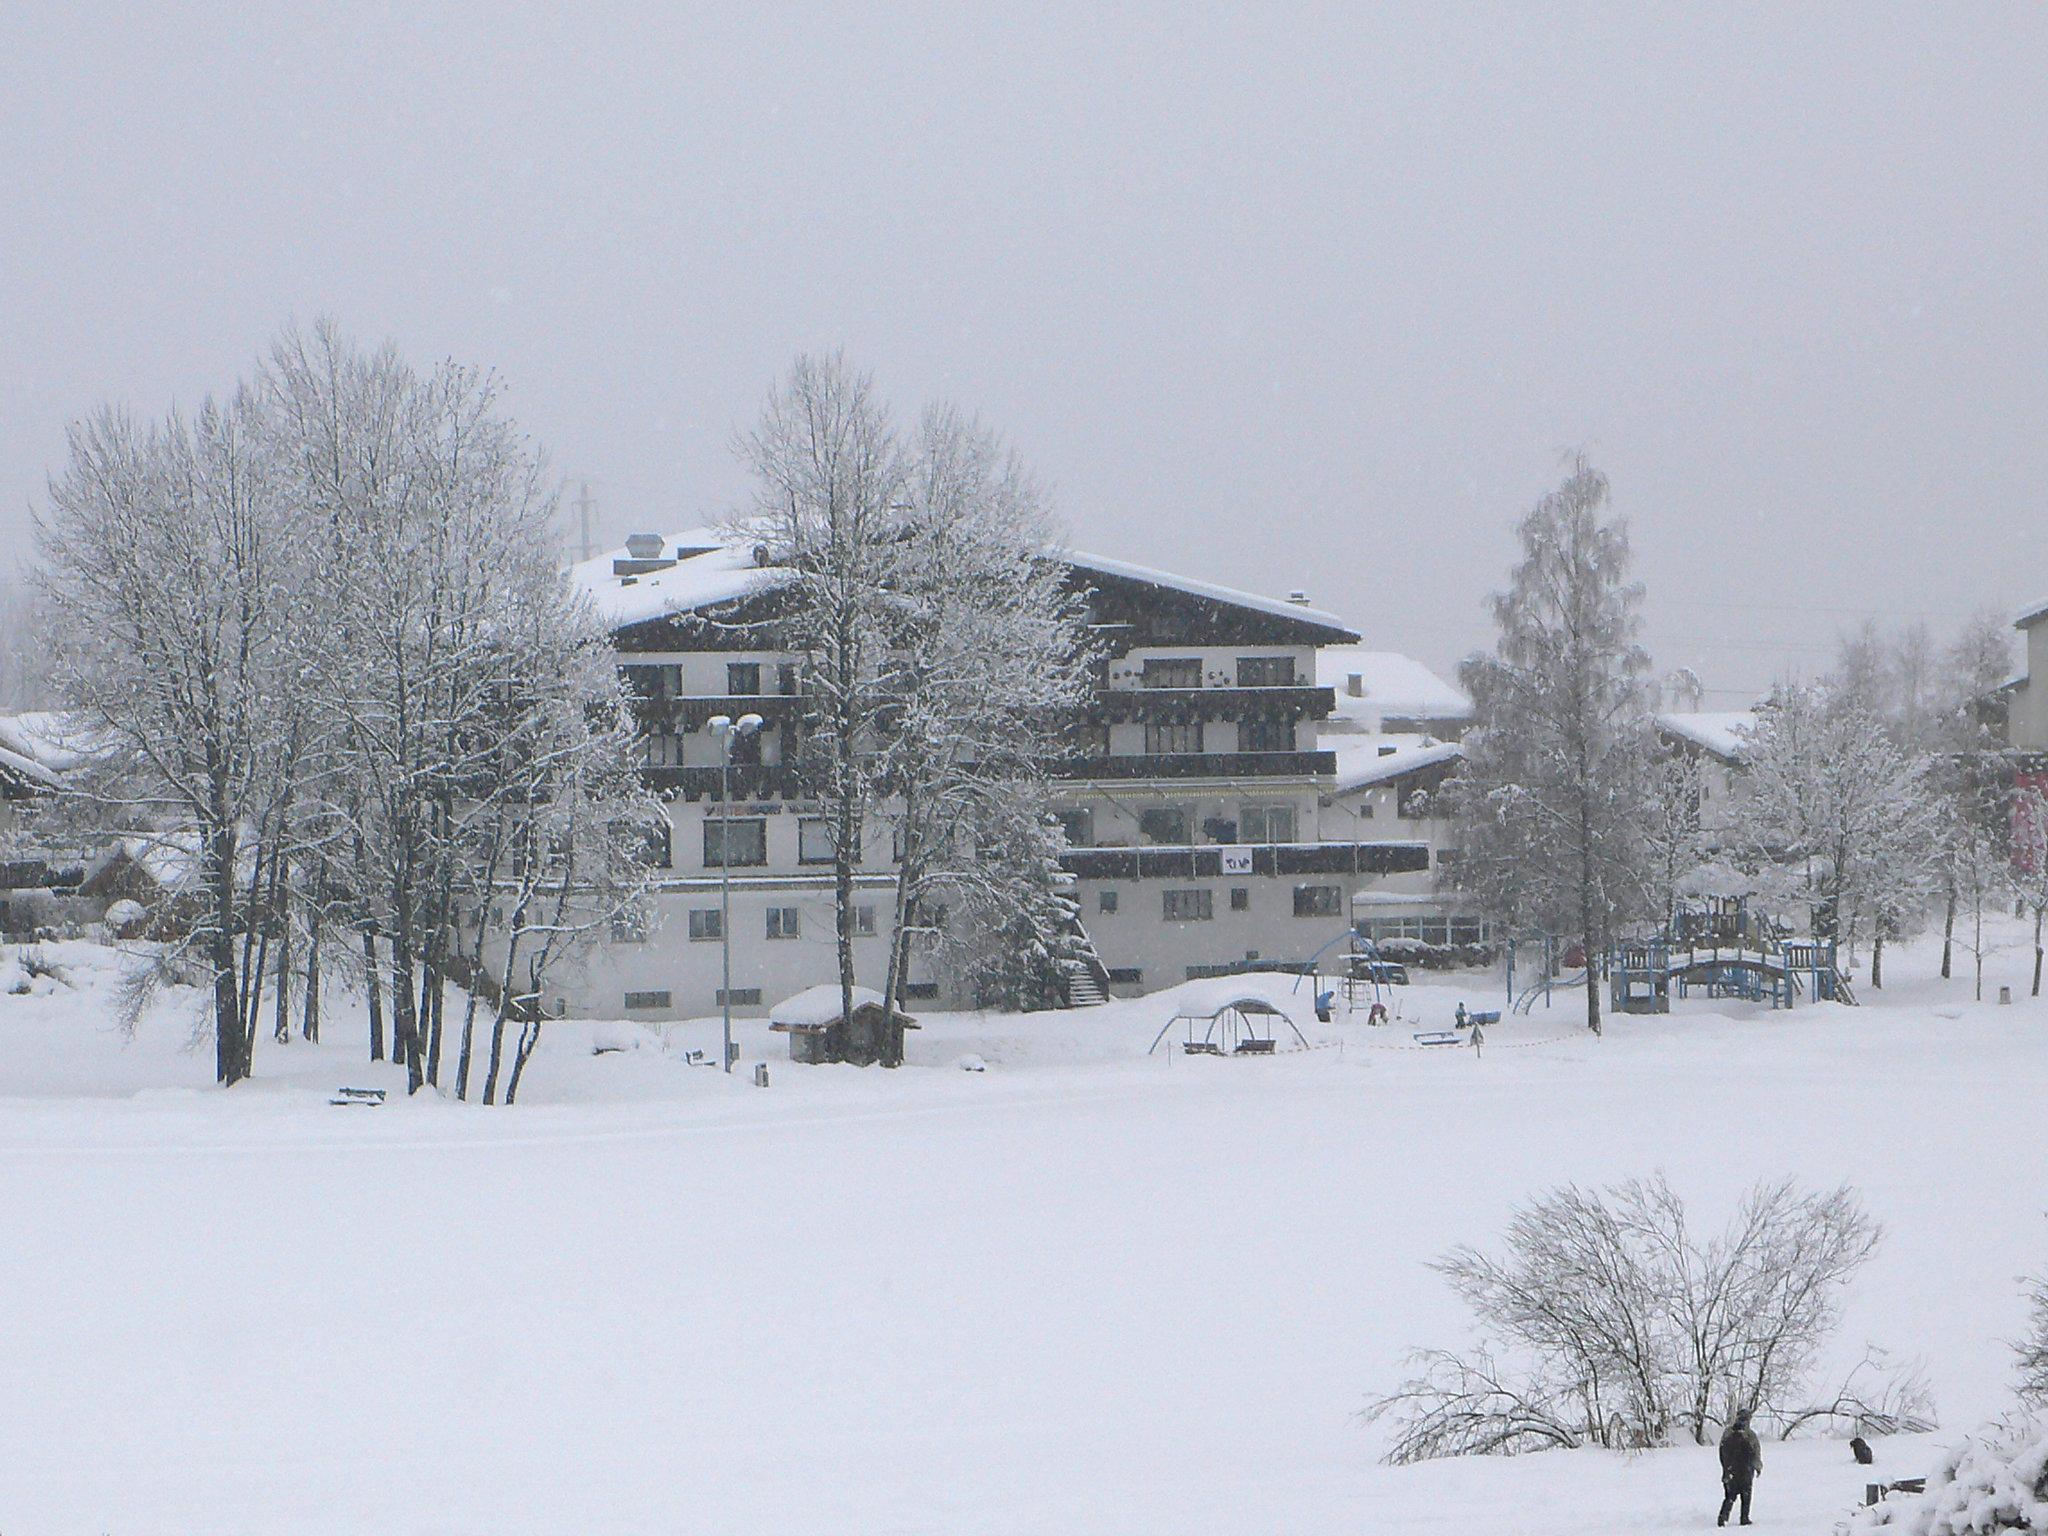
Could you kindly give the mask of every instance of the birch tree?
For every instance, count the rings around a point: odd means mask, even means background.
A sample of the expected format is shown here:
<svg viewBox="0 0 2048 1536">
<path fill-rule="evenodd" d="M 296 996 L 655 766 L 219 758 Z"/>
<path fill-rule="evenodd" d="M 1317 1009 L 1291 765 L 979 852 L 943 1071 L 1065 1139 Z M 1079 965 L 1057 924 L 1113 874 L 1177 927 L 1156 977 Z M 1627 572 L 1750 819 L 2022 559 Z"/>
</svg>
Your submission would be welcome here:
<svg viewBox="0 0 2048 1536">
<path fill-rule="evenodd" d="M 1605 516 L 1609 482 L 1580 456 L 1565 479 L 1518 526 L 1522 555 L 1508 590 L 1491 599 L 1499 636 L 1492 654 L 1471 657 L 1460 672 L 1476 708 L 1461 770 L 1447 789 L 1447 802 L 1463 833 L 1459 877 L 1507 925 L 1541 924 L 1548 932 L 1578 938 L 1586 952 L 1586 1023 L 1596 1034 L 1601 1028 L 1599 956 L 1618 923 L 1643 905 L 1649 762 L 1654 752 L 1648 658 L 1638 641 L 1642 588 L 1629 580 L 1630 550 L 1625 521 Z"/>
<path fill-rule="evenodd" d="M 769 397 L 760 422 L 741 444 L 758 480 L 751 534 L 765 545 L 769 562 L 792 572 L 782 636 L 797 656 L 807 705 L 800 768 L 822 807 L 831 844 L 836 958 L 844 1018 L 853 1015 L 855 891 L 864 831 L 880 804 L 889 770 L 879 725 L 901 691 L 892 650 L 901 619 L 897 589 L 907 530 L 906 488 L 909 468 L 903 446 L 872 381 L 837 356 L 800 358 Z"/>
<path fill-rule="evenodd" d="M 190 422 L 176 415 L 149 427 L 109 408 L 70 429 L 68 463 L 36 521 L 55 687 L 79 734 L 99 744 L 101 769 L 88 790 L 109 820 L 192 853 L 199 906 L 187 940 L 210 979 L 217 1080 L 227 1086 L 250 1076 L 263 972 L 254 936 L 266 926 L 262 886 L 278 857 L 291 793 L 290 713 L 279 701 L 295 684 L 295 596 L 305 575 L 293 517 L 255 396 L 244 390 L 224 403 L 208 402 Z"/>
</svg>

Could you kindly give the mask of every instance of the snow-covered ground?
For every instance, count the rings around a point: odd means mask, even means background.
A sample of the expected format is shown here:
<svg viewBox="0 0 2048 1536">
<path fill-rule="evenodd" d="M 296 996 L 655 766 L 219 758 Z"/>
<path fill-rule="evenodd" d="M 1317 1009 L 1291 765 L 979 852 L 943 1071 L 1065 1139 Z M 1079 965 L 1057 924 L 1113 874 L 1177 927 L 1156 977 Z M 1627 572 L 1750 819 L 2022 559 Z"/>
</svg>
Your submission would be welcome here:
<svg viewBox="0 0 2048 1536">
<path fill-rule="evenodd" d="M 258 1081 L 222 1095 L 189 1013 L 167 1002 L 128 1038 L 111 1021 L 119 956 L 84 945 L 55 945 L 67 982 L 0 976 L 0 1531 L 13 1532 L 1045 1532 L 1639 1532 L 1706 1529 L 1719 1495 L 1712 1451 L 1565 1453 L 1387 1469 L 1358 1407 L 1396 1379 L 1407 1347 L 1459 1340 L 1462 1319 L 1425 1262 L 1455 1242 L 1492 1243 L 1513 1203 L 1565 1179 L 1594 1183 L 1662 1169 L 1711 1221 L 1760 1175 L 1855 1183 L 1890 1231 L 1852 1298 L 1841 1354 L 1872 1340 L 1925 1361 L 1946 1422 L 1957 1433 L 2005 1406 L 2021 1271 L 2048 1264 L 2048 1008 L 2027 1002 L 2016 948 L 1989 970 L 2023 999 L 2004 1009 L 1937 980 L 1925 946 L 1889 957 L 1894 986 L 1862 1009 L 1693 1004 L 1584 1038 L 1575 995 L 1490 1030 L 1485 1051 L 1414 1046 L 1462 1001 L 1499 1007 L 1498 981 L 1417 979 L 1394 1026 L 1320 1025 L 1287 979 L 1257 979 L 1317 1047 L 1253 1061 L 1144 1054 L 1173 998 L 1033 1017 L 926 1017 L 904 1071 L 796 1067 L 764 1024 L 741 1025 L 742 1071 L 729 1077 L 685 1059 L 716 1048 L 717 1026 L 552 1025 L 514 1111 L 426 1100 L 332 1109 L 333 1088 L 400 1084 L 362 1061 L 361 1016 L 336 999 L 325 1046 L 258 1044 Z M 1768 1446 L 1759 1527 L 1826 1532 L 1871 1478 L 1929 1471 L 1940 1436 L 1881 1444 L 1873 1474 L 1828 1440 Z"/>
</svg>

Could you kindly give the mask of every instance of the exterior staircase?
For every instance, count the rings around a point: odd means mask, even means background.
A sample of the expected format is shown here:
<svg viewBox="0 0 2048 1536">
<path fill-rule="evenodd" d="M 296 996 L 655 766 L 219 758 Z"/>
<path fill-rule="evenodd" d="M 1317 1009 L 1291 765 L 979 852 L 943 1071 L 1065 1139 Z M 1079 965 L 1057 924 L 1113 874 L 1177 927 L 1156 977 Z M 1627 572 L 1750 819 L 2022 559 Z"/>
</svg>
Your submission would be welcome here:
<svg viewBox="0 0 2048 1536">
<path fill-rule="evenodd" d="M 1108 974 L 1087 931 L 1076 915 L 1071 921 L 1067 956 L 1058 962 L 1064 981 L 1064 1006 L 1071 1009 L 1100 1006 L 1108 1001 Z"/>
</svg>

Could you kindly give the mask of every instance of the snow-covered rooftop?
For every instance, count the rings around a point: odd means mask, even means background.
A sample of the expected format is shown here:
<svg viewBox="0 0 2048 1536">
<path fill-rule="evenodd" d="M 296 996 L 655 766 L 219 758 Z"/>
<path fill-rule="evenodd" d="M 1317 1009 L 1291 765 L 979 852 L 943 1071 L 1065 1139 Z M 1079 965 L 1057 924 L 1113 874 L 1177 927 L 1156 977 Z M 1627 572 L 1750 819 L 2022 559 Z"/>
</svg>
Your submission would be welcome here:
<svg viewBox="0 0 2048 1536">
<path fill-rule="evenodd" d="M 1317 684 L 1335 689 L 1337 718 L 1377 717 L 1382 718 L 1452 720 L 1469 719 L 1473 705 L 1464 691 L 1407 655 L 1355 647 L 1325 647 L 1317 653 Z M 1358 679 L 1354 694 L 1352 678 Z"/>
<path fill-rule="evenodd" d="M 1116 559 L 1072 550 L 1061 550 L 1058 556 L 1075 568 L 1138 581 L 1275 616 L 1296 619 L 1348 632 L 1350 627 L 1338 616 L 1325 610 L 1178 575 Z"/>
<path fill-rule="evenodd" d="M 1334 793 L 1342 794 L 1394 780 L 1411 773 L 1460 759 L 1464 750 L 1457 742 L 1442 742 L 1426 736 L 1404 735 L 1349 735 L 1326 731 L 1319 736 L 1318 749 L 1333 752 L 1336 758 Z"/>
<path fill-rule="evenodd" d="M 753 546 L 724 529 L 697 527 L 662 536 L 660 558 L 678 562 L 660 570 L 620 574 L 614 564 L 636 560 L 626 547 L 612 549 L 569 567 L 569 584 L 592 602 L 601 619 L 614 629 L 735 600 L 786 582 L 791 574 L 786 568 L 758 566 Z M 1062 549 L 1057 557 L 1078 569 L 1138 581 L 1262 613 L 1311 623 L 1349 633 L 1340 617 L 1320 609 L 1181 576 L 1108 557 Z"/>
<path fill-rule="evenodd" d="M 810 987 L 775 1005 L 770 1012 L 770 1022 L 802 1028 L 814 1028 L 832 1024 L 842 1017 L 842 993 L 839 984 L 833 983 Z M 880 993 L 867 987 L 855 986 L 852 993 L 852 1004 L 856 1010 L 869 1005 L 880 1007 L 885 1001 Z"/>
<path fill-rule="evenodd" d="M 570 586 L 590 600 L 601 619 L 614 630 L 675 614 L 689 612 L 735 600 L 778 585 L 791 577 L 787 568 L 757 566 L 752 547 L 733 540 L 721 530 L 701 527 L 663 536 L 661 559 L 683 558 L 665 569 L 622 575 L 615 572 L 613 563 L 634 558 L 623 546 L 569 567 Z"/>
<path fill-rule="evenodd" d="M 2025 629 L 2048 617 L 2048 597 L 2029 605 L 2015 618 L 2014 627 Z"/>
<path fill-rule="evenodd" d="M 1665 712 L 1655 716 L 1658 726 L 1669 733 L 1680 737 L 1725 760 L 1733 760 L 1741 756 L 1744 750 L 1743 733 L 1753 729 L 1756 722 L 1755 712 L 1750 710 L 1710 712 Z"/>
</svg>

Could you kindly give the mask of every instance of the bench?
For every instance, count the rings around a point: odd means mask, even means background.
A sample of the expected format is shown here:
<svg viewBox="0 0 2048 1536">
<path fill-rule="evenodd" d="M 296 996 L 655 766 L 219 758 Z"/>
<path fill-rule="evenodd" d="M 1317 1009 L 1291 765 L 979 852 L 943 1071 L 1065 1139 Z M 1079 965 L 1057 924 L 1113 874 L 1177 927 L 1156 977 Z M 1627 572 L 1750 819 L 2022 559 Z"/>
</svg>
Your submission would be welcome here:
<svg viewBox="0 0 2048 1536">
<path fill-rule="evenodd" d="M 1926 1477 L 1919 1477 L 1899 1480 L 1888 1484 L 1880 1483 L 1865 1484 L 1865 1506 L 1875 1505 L 1890 1493 L 1901 1493 L 1924 1494 L 1926 1486 Z"/>
<path fill-rule="evenodd" d="M 1270 1038 L 1247 1038 L 1239 1042 L 1235 1048 L 1236 1054 L 1274 1054 L 1276 1041 Z"/>
<path fill-rule="evenodd" d="M 385 1103 L 386 1090 L 343 1087 L 337 1090 L 336 1096 L 328 1100 L 331 1106 L 354 1106 L 373 1107 Z"/>
</svg>

